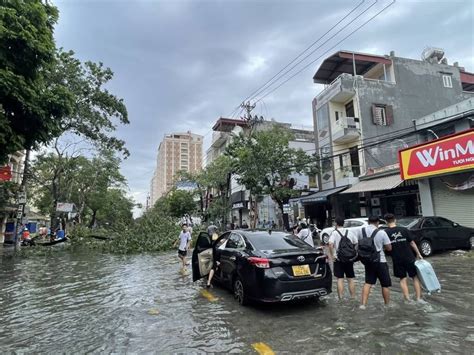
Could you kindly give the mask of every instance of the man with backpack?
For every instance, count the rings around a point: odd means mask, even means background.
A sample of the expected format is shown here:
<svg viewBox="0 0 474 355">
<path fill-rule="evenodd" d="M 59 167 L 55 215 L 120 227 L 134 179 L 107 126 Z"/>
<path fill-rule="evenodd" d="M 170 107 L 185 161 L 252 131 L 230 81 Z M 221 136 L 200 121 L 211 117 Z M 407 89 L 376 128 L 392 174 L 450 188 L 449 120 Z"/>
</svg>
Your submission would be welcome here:
<svg viewBox="0 0 474 355">
<path fill-rule="evenodd" d="M 417 276 L 417 271 L 415 265 L 415 254 L 417 259 L 423 259 L 409 230 L 396 224 L 396 217 L 392 214 L 386 214 L 385 218 L 389 227 L 386 231 L 392 243 L 392 251 L 391 255 L 393 263 L 393 272 L 394 276 L 400 279 L 400 285 L 405 301 L 409 301 L 409 291 L 408 287 L 407 276 L 413 279 L 416 298 L 417 301 L 423 303 L 421 292 L 421 287 L 420 282 Z"/>
<path fill-rule="evenodd" d="M 343 228 L 344 223 L 344 219 L 340 217 L 336 217 L 335 222 L 336 226 L 329 239 L 329 255 L 332 260 L 334 260 L 334 275 L 337 279 L 337 286 L 338 296 L 340 300 L 343 298 L 344 290 L 344 277 L 346 277 L 348 281 L 348 285 L 351 298 L 355 298 L 354 266 L 354 262 L 357 258 L 357 246 L 358 242 L 357 237 L 348 230 Z"/>
<path fill-rule="evenodd" d="M 358 250 L 359 260 L 364 264 L 365 270 L 365 282 L 362 293 L 361 309 L 365 309 L 371 289 L 378 279 L 382 288 L 382 293 L 385 305 L 388 305 L 390 301 L 390 294 L 391 280 L 388 267 L 385 256 L 384 249 L 387 251 L 392 251 L 391 243 L 389 238 L 385 231 L 378 229 L 379 221 L 378 216 L 370 216 L 368 220 L 369 225 L 361 228 L 358 232 Z"/>
</svg>

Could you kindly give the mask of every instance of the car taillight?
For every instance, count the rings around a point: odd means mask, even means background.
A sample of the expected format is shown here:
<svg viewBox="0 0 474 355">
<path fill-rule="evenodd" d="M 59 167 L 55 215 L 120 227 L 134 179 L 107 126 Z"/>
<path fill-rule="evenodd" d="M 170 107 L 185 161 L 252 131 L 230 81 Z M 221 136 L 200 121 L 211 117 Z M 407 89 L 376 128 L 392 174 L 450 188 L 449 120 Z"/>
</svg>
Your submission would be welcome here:
<svg viewBox="0 0 474 355">
<path fill-rule="evenodd" d="M 255 266 L 259 268 L 270 268 L 270 263 L 269 259 L 265 258 L 253 257 L 249 257 L 248 260 L 250 264 Z"/>
</svg>

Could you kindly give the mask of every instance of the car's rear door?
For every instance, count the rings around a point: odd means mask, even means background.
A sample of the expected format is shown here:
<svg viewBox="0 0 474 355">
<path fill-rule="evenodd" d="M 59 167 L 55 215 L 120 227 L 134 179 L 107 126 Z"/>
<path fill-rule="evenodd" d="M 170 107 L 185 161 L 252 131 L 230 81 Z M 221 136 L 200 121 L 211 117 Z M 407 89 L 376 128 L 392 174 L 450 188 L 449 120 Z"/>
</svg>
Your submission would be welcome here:
<svg viewBox="0 0 474 355">
<path fill-rule="evenodd" d="M 238 259 L 241 253 L 241 251 L 245 249 L 246 245 L 244 240 L 242 236 L 235 232 L 232 232 L 229 237 L 224 249 L 220 250 L 220 261 L 221 275 L 222 279 L 227 285 L 231 286 L 233 274 L 236 272 Z"/>
<path fill-rule="evenodd" d="M 193 251 L 192 258 L 193 281 L 196 281 L 208 275 L 212 267 L 213 257 L 212 244 L 210 236 L 205 232 L 201 232 L 198 237 Z"/>
</svg>

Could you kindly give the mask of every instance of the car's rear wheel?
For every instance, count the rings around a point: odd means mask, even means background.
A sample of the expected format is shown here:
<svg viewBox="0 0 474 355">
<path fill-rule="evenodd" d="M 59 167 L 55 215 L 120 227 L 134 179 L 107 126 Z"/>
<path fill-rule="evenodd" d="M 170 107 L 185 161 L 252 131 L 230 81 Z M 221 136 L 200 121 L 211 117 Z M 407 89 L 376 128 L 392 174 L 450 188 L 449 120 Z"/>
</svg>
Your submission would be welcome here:
<svg viewBox="0 0 474 355">
<path fill-rule="evenodd" d="M 431 243 L 427 240 L 422 240 L 420 244 L 420 253 L 425 257 L 432 255 L 432 251 L 433 252 Z"/>
<path fill-rule="evenodd" d="M 233 290 L 234 288 L 234 295 L 235 299 L 239 302 L 240 305 L 245 306 L 249 303 L 248 300 L 244 286 L 242 280 L 238 277 L 236 277 L 234 281 Z"/>
<path fill-rule="evenodd" d="M 327 245 L 329 242 L 329 235 L 327 234 L 323 234 L 322 236 L 322 240 L 323 244 Z"/>
</svg>

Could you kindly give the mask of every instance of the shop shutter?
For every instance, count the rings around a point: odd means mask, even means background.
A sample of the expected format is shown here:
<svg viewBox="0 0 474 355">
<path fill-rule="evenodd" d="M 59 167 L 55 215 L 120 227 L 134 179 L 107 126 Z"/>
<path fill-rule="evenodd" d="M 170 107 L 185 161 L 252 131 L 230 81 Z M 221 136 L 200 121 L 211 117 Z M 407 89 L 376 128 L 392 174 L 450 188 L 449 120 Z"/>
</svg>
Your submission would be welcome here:
<svg viewBox="0 0 474 355">
<path fill-rule="evenodd" d="M 474 191 L 473 189 L 462 191 L 458 191 L 450 189 L 442 182 L 440 178 L 432 178 L 430 180 L 434 212 L 436 216 L 441 216 L 468 227 L 474 228 Z"/>
</svg>

